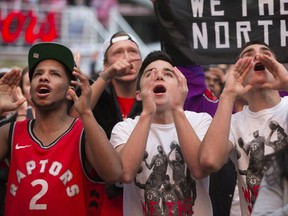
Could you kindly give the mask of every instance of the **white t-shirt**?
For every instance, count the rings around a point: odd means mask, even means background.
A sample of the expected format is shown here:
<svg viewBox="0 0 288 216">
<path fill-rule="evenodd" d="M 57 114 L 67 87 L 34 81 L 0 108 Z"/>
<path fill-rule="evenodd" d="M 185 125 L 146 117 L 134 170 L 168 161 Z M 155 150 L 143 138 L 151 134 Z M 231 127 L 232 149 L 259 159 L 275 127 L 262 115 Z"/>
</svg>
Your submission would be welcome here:
<svg viewBox="0 0 288 216">
<path fill-rule="evenodd" d="M 278 168 L 278 164 L 275 162 L 276 168 L 271 166 L 262 180 L 258 196 L 252 212 L 253 216 L 261 216 L 265 215 L 274 216 L 288 216 L 288 182 L 286 178 L 281 178 L 281 172 Z"/>
<path fill-rule="evenodd" d="M 133 183 L 129 184 L 124 184 L 124 216 L 157 215 L 203 215 L 207 216 L 212 215 L 212 207 L 209 195 L 209 177 L 198 180 L 194 179 L 190 173 L 184 160 L 180 149 L 177 134 L 174 123 L 165 125 L 152 123 L 146 147 L 146 154 L 138 173 Z M 111 143 L 115 148 L 119 145 L 127 142 L 129 137 L 139 120 L 139 115 L 134 119 L 129 118 L 122 122 L 119 122 L 113 129 L 111 137 Z M 202 140 L 210 124 L 212 119 L 210 115 L 206 113 L 198 113 L 189 111 L 185 111 L 185 115 L 194 129 L 200 140 Z"/>
<path fill-rule="evenodd" d="M 265 155 L 270 154 L 282 148 L 287 141 L 288 106 L 288 97 L 284 97 L 279 104 L 274 107 L 257 112 L 253 112 L 249 110 L 248 106 L 244 106 L 243 111 L 237 113 L 232 116 L 230 136 L 229 138 L 234 146 L 234 150 L 231 155 L 231 158 L 235 165 L 238 176 L 238 188 L 239 192 L 241 209 L 242 215 L 250 215 L 258 193 L 258 191 L 264 171 L 270 166 L 271 161 L 263 161 Z"/>
</svg>

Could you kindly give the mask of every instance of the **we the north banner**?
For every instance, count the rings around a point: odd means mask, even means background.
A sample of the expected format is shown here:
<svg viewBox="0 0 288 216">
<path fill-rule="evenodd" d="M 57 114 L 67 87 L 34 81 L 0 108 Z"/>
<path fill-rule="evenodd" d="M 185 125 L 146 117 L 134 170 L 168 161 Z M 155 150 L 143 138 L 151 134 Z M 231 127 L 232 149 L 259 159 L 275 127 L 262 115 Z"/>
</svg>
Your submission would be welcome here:
<svg viewBox="0 0 288 216">
<path fill-rule="evenodd" d="M 159 30 L 161 37 L 161 43 L 162 49 L 168 52 L 176 62 L 179 65 L 193 64 L 202 65 L 224 63 L 234 63 L 238 53 L 242 45 L 247 42 L 256 40 L 264 42 L 268 44 L 276 54 L 280 62 L 284 63 L 288 63 L 288 0 L 157 0 L 154 4 L 155 13 L 159 24 Z"/>
</svg>

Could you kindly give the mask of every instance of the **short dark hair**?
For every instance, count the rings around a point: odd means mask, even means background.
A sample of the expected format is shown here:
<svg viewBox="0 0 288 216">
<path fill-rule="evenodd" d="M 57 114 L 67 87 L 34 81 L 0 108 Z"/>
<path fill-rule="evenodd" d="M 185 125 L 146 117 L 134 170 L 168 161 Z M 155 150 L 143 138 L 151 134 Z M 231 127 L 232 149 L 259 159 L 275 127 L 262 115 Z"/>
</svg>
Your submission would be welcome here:
<svg viewBox="0 0 288 216">
<path fill-rule="evenodd" d="M 248 46 L 256 44 L 262 45 L 267 47 L 272 53 L 277 60 L 277 57 L 275 53 L 269 46 L 269 45 L 262 41 L 257 40 L 253 40 L 251 41 L 250 41 L 244 44 L 241 48 L 239 52 L 238 58 L 236 59 L 240 59 L 241 56 L 240 56 L 244 49 L 246 49 Z"/>
<path fill-rule="evenodd" d="M 175 66 L 174 62 L 173 61 L 169 55 L 166 52 L 162 51 L 153 51 L 148 54 L 143 61 L 139 71 L 137 83 L 137 89 L 140 90 L 140 81 L 144 71 L 148 65 L 155 61 L 160 60 L 165 61 L 169 63 L 173 66 Z"/>
</svg>

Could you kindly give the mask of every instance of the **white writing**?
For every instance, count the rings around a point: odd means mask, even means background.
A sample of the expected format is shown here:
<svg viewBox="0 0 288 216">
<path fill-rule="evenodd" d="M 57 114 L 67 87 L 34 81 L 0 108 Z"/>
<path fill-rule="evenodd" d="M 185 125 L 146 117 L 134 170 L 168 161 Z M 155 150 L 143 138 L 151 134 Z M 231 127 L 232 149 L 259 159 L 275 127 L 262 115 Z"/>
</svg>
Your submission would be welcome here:
<svg viewBox="0 0 288 216">
<path fill-rule="evenodd" d="M 10 193 L 15 197 L 18 187 L 23 179 L 30 175 L 31 175 L 36 172 L 43 173 L 47 172 L 48 173 L 52 176 L 57 177 L 59 177 L 59 180 L 64 184 L 62 185 L 66 186 L 66 192 L 69 197 L 70 197 L 74 196 L 79 193 L 80 190 L 78 185 L 66 185 L 73 179 L 73 175 L 72 173 L 69 169 L 65 171 L 60 176 L 63 166 L 60 162 L 56 161 L 51 162 L 50 165 L 48 160 L 41 160 L 37 163 L 33 160 L 30 161 L 26 162 L 26 170 L 21 170 L 17 169 L 16 171 L 17 181 L 18 184 L 14 184 L 12 183 L 10 187 Z M 32 184 L 31 182 L 32 186 L 35 186 Z"/>
<path fill-rule="evenodd" d="M 274 5 L 275 1 L 269 0 L 259 0 L 258 3 L 258 15 L 261 16 L 265 16 L 269 15 L 270 16 L 274 16 L 275 14 L 275 10 L 280 11 L 280 15 L 286 15 L 288 14 L 288 10 L 285 8 L 288 8 L 288 0 L 280 0 L 279 4 L 280 8 L 276 8 Z M 206 9 L 206 12 L 204 9 L 204 0 L 189 0 L 191 1 L 192 13 L 193 17 L 202 17 L 204 16 L 204 12 L 208 13 Z M 210 0 L 210 11 L 212 13 L 208 15 L 210 16 L 225 16 L 225 11 L 221 5 L 221 0 Z M 242 17 L 246 17 L 248 15 L 247 6 L 248 3 L 247 0 L 242 0 L 241 6 L 242 8 Z M 235 7 L 237 7 L 236 4 Z M 255 13 L 255 11 L 252 12 Z"/>
<path fill-rule="evenodd" d="M 214 22 L 215 35 L 212 36 L 215 38 L 215 48 L 230 48 L 230 43 L 229 38 L 235 38 L 232 40 L 236 40 L 237 48 L 242 47 L 243 43 L 250 41 L 250 34 L 252 30 L 250 21 L 236 21 L 235 26 L 236 31 L 235 35 L 231 35 L 230 31 L 230 27 L 231 23 L 227 22 Z M 207 22 L 202 22 L 200 23 L 192 23 L 192 32 L 193 48 L 198 49 L 201 45 L 203 49 L 208 49 L 208 43 L 211 39 L 209 41 L 209 36 L 208 32 Z M 263 30 L 258 34 L 263 34 L 264 42 L 269 45 L 271 40 L 275 40 L 275 38 L 269 38 L 269 29 L 274 25 L 273 20 L 260 20 L 257 22 L 258 28 Z M 280 37 L 279 39 L 281 47 L 285 47 L 287 43 L 288 35 L 287 25 L 286 20 L 280 20 L 280 24 L 281 28 L 279 29 L 280 33 Z"/>
</svg>

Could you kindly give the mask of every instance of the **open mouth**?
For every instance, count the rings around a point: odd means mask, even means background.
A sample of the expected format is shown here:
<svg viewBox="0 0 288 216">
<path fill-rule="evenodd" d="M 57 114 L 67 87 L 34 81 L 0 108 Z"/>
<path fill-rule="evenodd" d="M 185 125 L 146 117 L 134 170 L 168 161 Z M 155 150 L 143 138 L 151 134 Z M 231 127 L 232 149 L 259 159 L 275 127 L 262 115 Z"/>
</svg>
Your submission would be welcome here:
<svg viewBox="0 0 288 216">
<path fill-rule="evenodd" d="M 45 94 L 49 93 L 49 90 L 44 88 L 40 88 L 42 89 L 39 89 L 38 93 L 41 94 Z"/>
<path fill-rule="evenodd" d="M 254 71 L 261 71 L 265 70 L 265 66 L 263 64 L 259 63 L 257 63 L 254 67 Z"/>
<path fill-rule="evenodd" d="M 158 85 L 154 87 L 153 92 L 156 93 L 165 93 L 166 92 L 166 88 L 162 85 Z"/>
<path fill-rule="evenodd" d="M 40 86 L 36 89 L 38 94 L 41 95 L 45 95 L 49 93 L 50 93 L 50 88 L 47 86 Z"/>
</svg>

